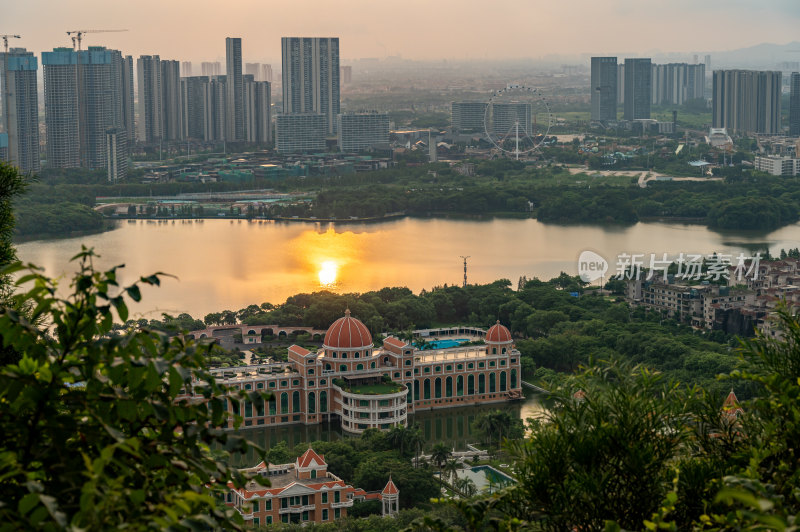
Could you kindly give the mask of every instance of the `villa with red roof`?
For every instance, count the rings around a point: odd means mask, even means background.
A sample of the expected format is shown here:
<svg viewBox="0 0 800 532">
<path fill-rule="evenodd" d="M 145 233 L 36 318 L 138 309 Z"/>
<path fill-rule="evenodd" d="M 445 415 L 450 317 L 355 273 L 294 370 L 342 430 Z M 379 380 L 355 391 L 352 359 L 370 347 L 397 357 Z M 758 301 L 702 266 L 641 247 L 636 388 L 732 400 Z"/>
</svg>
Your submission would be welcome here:
<svg viewBox="0 0 800 532">
<path fill-rule="evenodd" d="M 390 335 L 380 347 L 375 347 L 369 329 L 348 310 L 328 328 L 321 348 L 314 352 L 293 344 L 288 350 L 288 361 L 213 370 L 221 383 L 235 390 L 271 392 L 272 400 L 228 402 L 229 412 L 242 417 L 244 427 L 272 426 L 295 423 L 312 424 L 337 420 L 344 431 L 357 434 L 371 428 L 386 429 L 407 424 L 407 415 L 415 411 L 510 401 L 522 398 L 519 350 L 515 349 L 510 331 L 498 322 L 486 331 L 469 327 L 456 327 L 416 331 L 418 346 Z"/>
<path fill-rule="evenodd" d="M 226 504 L 235 508 L 241 513 L 246 523 L 255 526 L 277 523 L 324 523 L 347 516 L 347 508 L 352 507 L 355 500 L 381 500 L 383 516 L 394 515 L 399 509 L 399 491 L 390 477 L 382 492 L 367 492 L 349 485 L 328 471 L 325 459 L 310 448 L 293 463 L 278 465 L 260 463 L 254 467 L 241 471 L 254 477 L 244 488 L 236 488 L 231 485 L 226 497 Z M 257 476 L 268 480 L 269 486 L 264 486 L 258 482 Z"/>
</svg>

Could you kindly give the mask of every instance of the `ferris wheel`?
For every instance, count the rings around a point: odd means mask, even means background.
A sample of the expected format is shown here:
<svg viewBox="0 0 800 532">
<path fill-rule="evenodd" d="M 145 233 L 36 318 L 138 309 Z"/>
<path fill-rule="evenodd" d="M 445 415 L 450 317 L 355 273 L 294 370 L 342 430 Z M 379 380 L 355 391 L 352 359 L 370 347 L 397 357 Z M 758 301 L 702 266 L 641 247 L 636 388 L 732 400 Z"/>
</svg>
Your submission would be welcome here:
<svg viewBox="0 0 800 532">
<path fill-rule="evenodd" d="M 494 92 L 486 103 L 484 118 L 484 128 L 487 139 L 501 152 L 514 155 L 517 160 L 522 155 L 536 150 L 545 140 L 553 123 L 553 117 L 546 99 L 538 89 L 518 84 L 509 84 L 504 88 Z"/>
</svg>

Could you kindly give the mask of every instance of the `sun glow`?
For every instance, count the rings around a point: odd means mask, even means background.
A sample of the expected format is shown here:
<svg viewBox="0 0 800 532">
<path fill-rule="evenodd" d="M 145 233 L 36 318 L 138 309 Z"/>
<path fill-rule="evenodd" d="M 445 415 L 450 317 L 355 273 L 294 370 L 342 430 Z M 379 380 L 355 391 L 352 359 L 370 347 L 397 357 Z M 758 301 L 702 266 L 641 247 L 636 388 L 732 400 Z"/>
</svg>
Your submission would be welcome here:
<svg viewBox="0 0 800 532">
<path fill-rule="evenodd" d="M 324 286 L 329 286 L 336 283 L 338 271 L 338 264 L 333 261 L 329 260 L 321 263 L 318 273 L 319 283 Z"/>
</svg>

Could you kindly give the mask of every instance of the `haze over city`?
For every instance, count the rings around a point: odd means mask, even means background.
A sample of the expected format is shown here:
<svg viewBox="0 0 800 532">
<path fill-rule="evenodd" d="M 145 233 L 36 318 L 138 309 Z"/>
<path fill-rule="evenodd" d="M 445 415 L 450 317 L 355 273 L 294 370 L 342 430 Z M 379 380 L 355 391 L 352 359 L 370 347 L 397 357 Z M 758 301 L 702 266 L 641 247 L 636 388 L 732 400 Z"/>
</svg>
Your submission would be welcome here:
<svg viewBox="0 0 800 532">
<path fill-rule="evenodd" d="M 208 0 L 143 1 L 127 3 L 86 0 L 79 2 L 54 2 L 47 0 L 34 0 L 10 3 L 3 7 L 3 30 L 21 34 L 28 50 L 46 50 L 71 44 L 64 31 L 75 29 L 129 29 L 124 33 L 92 36 L 85 43 L 110 46 L 134 55 L 152 54 L 192 61 L 223 59 L 219 43 L 226 36 L 241 35 L 248 60 L 278 62 L 281 36 L 338 35 L 342 40 L 342 59 L 395 56 L 416 60 L 541 58 L 554 55 L 601 54 L 639 54 L 660 52 L 709 53 L 746 47 L 766 42 L 784 44 L 795 39 L 800 18 L 800 2 L 793 0 L 748 1 L 744 0 L 675 0 L 668 2 L 614 0 L 601 2 L 586 0 L 565 3 L 521 0 L 501 0 L 490 3 L 475 0 L 411 1 L 400 3 L 376 2 L 363 0 L 278 2 L 237 0 L 221 3 Z"/>
</svg>

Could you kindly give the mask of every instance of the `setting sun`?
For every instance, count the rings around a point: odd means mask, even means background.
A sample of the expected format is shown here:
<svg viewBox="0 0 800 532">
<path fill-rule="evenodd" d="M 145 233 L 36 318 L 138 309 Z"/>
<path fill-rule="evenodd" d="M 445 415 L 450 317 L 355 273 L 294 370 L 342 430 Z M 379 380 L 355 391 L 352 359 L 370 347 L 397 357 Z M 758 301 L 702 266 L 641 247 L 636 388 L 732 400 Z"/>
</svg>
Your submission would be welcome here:
<svg viewBox="0 0 800 532">
<path fill-rule="evenodd" d="M 326 286 L 334 284 L 336 281 L 338 270 L 338 265 L 333 261 L 324 261 L 321 265 L 318 275 L 320 284 Z"/>
</svg>

